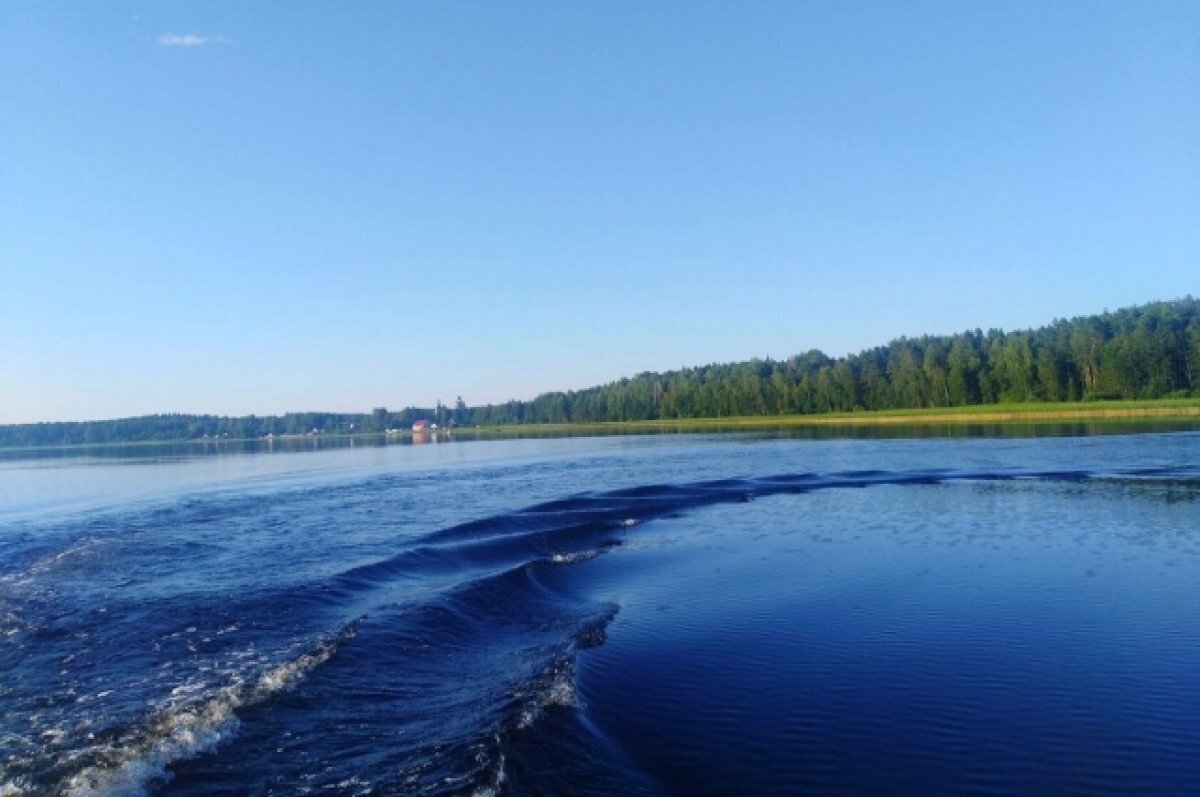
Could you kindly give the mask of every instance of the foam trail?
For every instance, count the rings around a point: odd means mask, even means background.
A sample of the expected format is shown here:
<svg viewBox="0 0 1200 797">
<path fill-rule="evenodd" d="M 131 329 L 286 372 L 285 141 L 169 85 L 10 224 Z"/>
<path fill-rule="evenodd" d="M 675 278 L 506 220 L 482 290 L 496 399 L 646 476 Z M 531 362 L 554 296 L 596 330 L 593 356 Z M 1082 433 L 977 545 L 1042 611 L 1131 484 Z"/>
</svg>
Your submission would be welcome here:
<svg viewBox="0 0 1200 797">
<path fill-rule="evenodd" d="M 60 792 L 68 797 L 143 797 L 152 783 L 170 781 L 169 765 L 213 750 L 238 730 L 238 709 L 264 702 L 279 693 L 291 689 L 313 670 L 330 659 L 342 644 L 355 636 L 360 620 L 355 620 L 335 636 L 324 641 L 300 656 L 267 669 L 251 682 L 229 685 L 202 700 L 166 710 L 151 717 L 139 728 L 116 744 L 96 751 L 99 762 L 89 765 L 68 778 Z"/>
</svg>

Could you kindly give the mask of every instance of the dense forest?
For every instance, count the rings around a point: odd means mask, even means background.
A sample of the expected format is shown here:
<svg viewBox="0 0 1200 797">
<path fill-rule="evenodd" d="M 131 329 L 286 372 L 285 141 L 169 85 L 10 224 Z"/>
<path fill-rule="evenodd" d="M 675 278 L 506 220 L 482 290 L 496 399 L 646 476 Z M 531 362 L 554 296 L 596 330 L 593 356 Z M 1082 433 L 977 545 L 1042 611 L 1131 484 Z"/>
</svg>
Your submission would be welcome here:
<svg viewBox="0 0 1200 797">
<path fill-rule="evenodd" d="M 921 408 L 1032 401 L 1068 401 L 1108 399 L 1143 399 L 1200 395 L 1200 302 L 1189 297 L 1052 323 L 1039 329 L 1015 332 L 972 330 L 957 335 L 904 338 L 846 357 L 832 358 L 815 349 L 780 362 L 768 359 L 651 373 L 580 391 L 546 393 L 532 400 L 473 409 L 473 422 L 483 424 L 522 422 L 579 422 L 820 413 L 838 411 Z"/>
<path fill-rule="evenodd" d="M 456 426 L 700 418 L 936 407 L 1033 401 L 1067 401 L 1200 396 L 1200 302 L 1190 297 L 1055 322 L 1042 328 L 1014 332 L 973 330 L 950 336 L 904 338 L 846 357 L 832 358 L 815 349 L 780 362 L 769 359 L 643 374 L 579 391 L 545 393 L 529 401 L 469 407 L 460 398 L 453 407 L 410 408 L 394 413 L 381 407 L 367 414 L 303 413 L 258 417 L 159 415 L 121 420 L 0 426 L 0 447 L 132 441 L 262 437 L 268 435 L 376 433 L 409 427 L 418 418 Z"/>
</svg>

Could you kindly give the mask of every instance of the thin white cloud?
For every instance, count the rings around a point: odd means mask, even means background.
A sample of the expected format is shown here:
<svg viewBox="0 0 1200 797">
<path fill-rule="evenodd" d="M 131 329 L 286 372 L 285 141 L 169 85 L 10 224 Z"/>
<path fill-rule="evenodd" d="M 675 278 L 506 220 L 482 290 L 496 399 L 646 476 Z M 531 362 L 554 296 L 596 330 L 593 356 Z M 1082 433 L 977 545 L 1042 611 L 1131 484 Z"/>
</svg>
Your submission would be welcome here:
<svg viewBox="0 0 1200 797">
<path fill-rule="evenodd" d="M 222 36 L 202 36 L 194 34 L 169 34 L 161 34 L 157 40 L 159 45 L 165 47 L 195 47 L 210 44 L 228 44 L 232 43 L 229 38 Z"/>
</svg>

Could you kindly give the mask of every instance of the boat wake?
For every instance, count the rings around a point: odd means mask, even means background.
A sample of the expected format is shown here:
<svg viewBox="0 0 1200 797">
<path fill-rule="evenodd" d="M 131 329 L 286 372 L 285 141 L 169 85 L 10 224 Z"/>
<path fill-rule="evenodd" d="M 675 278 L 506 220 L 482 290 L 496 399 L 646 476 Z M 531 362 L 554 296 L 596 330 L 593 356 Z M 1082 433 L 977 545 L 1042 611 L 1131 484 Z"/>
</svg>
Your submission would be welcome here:
<svg viewBox="0 0 1200 797">
<path fill-rule="evenodd" d="M 253 589 L 206 608 L 177 596 L 168 612 L 159 600 L 125 606 L 123 614 L 147 623 L 151 628 L 109 638 L 129 647 L 142 638 L 155 653 L 122 658 L 120 650 L 97 650 L 86 611 L 31 617 L 51 605 L 21 602 L 59 569 L 104 549 L 106 539 L 91 530 L 58 552 L 44 551 L 15 571 L 0 575 L 0 662 L 7 672 L 21 667 L 110 669 L 144 690 L 112 716 L 126 719 L 96 723 L 86 715 L 122 698 L 119 689 L 93 690 L 92 696 L 28 694 L 19 702 L 0 691 L 0 700 L 15 708 L 0 727 L 0 797 L 48 794 L 81 797 L 145 794 L 169 782 L 182 794 L 219 794 L 234 774 L 272 769 L 282 781 L 366 793 L 383 781 L 389 794 L 494 796 L 507 788 L 514 748 L 549 715 L 576 708 L 574 670 L 578 651 L 601 644 L 619 606 L 593 602 L 570 589 L 573 569 L 625 544 L 631 535 L 653 533 L 645 524 L 710 506 L 820 490 L 975 482 L 1127 480 L 1196 483 L 1200 469 L 1032 470 L 1014 468 L 798 473 L 691 483 L 647 485 L 571 496 L 448 527 L 398 543 L 396 554 L 309 580 Z M 257 628 L 293 636 L 269 656 L 245 642 Z M 179 510 L 219 524 L 219 510 L 191 502 Z M 155 612 L 177 613 L 183 628 L 167 635 Z M 162 510 L 156 510 L 155 523 L 177 523 Z M 50 702 L 59 722 L 47 728 Z M 217 660 L 241 662 L 224 668 L 210 664 Z M 42 690 L 66 682 L 46 678 Z M 182 613 L 208 613 L 194 622 Z"/>
</svg>

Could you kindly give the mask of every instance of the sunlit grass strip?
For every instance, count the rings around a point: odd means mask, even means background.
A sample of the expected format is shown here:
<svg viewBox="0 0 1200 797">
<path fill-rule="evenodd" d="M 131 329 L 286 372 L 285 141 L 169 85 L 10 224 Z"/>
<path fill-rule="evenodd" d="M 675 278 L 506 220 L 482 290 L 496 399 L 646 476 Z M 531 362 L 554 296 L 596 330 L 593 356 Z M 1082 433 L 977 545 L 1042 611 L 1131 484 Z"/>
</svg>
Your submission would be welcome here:
<svg viewBox="0 0 1200 797">
<path fill-rule="evenodd" d="M 668 419 L 604 422 L 508 424 L 483 428 L 496 431 L 530 429 L 574 431 L 611 429 L 697 429 L 741 427 L 752 428 L 791 426 L 854 425 L 932 425 L 974 423 L 1055 423 L 1081 421 L 1107 421 L 1200 419 L 1200 399 L 1177 399 L 1078 402 L 1069 404 L 1060 402 L 1035 402 L 1016 404 L 993 404 L 935 408 L 827 413 Z"/>
</svg>

